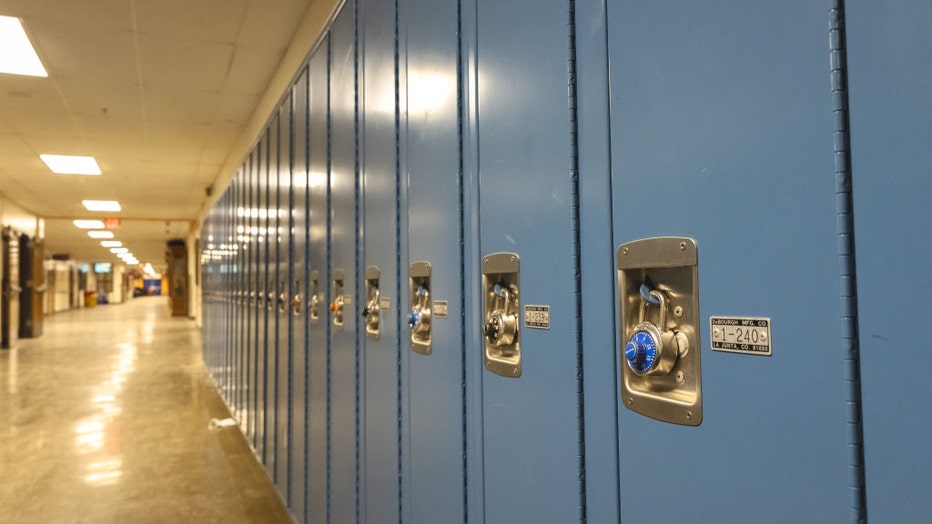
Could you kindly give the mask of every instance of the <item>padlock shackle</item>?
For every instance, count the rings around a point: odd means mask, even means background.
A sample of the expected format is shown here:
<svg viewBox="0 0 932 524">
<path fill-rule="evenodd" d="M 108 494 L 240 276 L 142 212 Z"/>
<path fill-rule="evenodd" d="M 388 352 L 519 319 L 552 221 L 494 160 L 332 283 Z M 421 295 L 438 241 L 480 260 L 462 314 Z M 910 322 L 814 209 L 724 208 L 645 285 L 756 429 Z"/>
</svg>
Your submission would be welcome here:
<svg viewBox="0 0 932 524">
<path fill-rule="evenodd" d="M 649 295 L 657 300 L 660 313 L 658 326 L 662 332 L 666 328 L 666 323 L 667 303 L 665 295 L 660 290 L 650 290 Z M 646 300 L 642 296 L 642 306 L 639 315 L 639 323 L 645 323 L 645 310 L 651 305 L 650 301 Z"/>
</svg>

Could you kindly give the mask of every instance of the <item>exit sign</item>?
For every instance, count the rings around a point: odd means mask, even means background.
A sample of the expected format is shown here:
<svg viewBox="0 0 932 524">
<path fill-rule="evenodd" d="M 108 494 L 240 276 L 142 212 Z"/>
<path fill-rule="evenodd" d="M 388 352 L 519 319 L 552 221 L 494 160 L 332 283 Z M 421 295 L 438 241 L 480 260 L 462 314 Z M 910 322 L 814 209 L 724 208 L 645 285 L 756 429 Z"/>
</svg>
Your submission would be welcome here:
<svg viewBox="0 0 932 524">
<path fill-rule="evenodd" d="M 104 218 L 104 225 L 106 229 L 118 229 L 121 223 L 120 219 L 116 218 Z"/>
</svg>

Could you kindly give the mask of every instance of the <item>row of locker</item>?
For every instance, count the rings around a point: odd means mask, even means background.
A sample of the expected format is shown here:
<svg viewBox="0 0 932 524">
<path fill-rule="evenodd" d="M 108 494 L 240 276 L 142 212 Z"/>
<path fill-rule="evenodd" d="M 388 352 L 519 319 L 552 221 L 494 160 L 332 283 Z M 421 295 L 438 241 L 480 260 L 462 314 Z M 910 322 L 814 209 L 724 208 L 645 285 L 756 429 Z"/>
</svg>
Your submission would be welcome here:
<svg viewBox="0 0 932 524">
<path fill-rule="evenodd" d="M 202 227 L 205 364 L 297 522 L 864 522 L 920 522 L 931 512 L 932 456 L 923 442 L 932 424 L 921 412 L 932 391 L 923 371 L 932 359 L 920 327 L 929 305 L 927 200 L 932 193 L 932 5 L 920 0 L 881 5 L 863 0 L 794 0 L 771 5 L 673 0 L 644 4 L 622 0 L 541 4 L 518 0 L 346 0 Z"/>
</svg>

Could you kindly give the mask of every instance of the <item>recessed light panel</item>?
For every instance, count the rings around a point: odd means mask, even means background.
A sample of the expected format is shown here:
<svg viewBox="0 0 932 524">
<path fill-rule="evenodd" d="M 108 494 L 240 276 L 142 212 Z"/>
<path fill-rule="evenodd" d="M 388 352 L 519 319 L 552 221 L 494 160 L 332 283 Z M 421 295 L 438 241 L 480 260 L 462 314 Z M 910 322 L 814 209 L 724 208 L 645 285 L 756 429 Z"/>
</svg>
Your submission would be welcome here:
<svg viewBox="0 0 932 524">
<path fill-rule="evenodd" d="M 87 210 L 92 211 L 112 211 L 116 212 L 121 210 L 120 204 L 116 201 L 87 200 L 83 200 L 82 203 Z"/>
<path fill-rule="evenodd" d="M 103 229 L 105 226 L 103 221 L 97 220 L 74 220 L 73 222 L 76 227 L 83 229 Z"/>
<path fill-rule="evenodd" d="M 115 254 L 124 254 L 129 252 L 128 248 L 122 247 L 113 247 L 115 248 L 110 248 L 110 251 Z"/>
<path fill-rule="evenodd" d="M 0 73 L 5 73 L 21 75 L 47 77 L 48 75 L 27 36 L 20 20 L 14 17 L 0 16 L 0 47 L 3 51 L 0 55 Z"/>
<path fill-rule="evenodd" d="M 101 246 L 109 248 L 118 247 L 122 247 L 122 242 L 120 241 L 110 240 L 106 240 L 101 242 Z"/>
<path fill-rule="evenodd" d="M 114 233 L 110 231 L 106 231 L 100 230 L 102 231 L 88 231 L 88 235 L 92 238 L 99 239 L 111 239 L 114 237 Z"/>
<path fill-rule="evenodd" d="M 94 157 L 86 156 L 60 155 L 42 154 L 39 156 L 52 172 L 59 174 L 92 175 L 101 175 L 101 170 Z"/>
</svg>

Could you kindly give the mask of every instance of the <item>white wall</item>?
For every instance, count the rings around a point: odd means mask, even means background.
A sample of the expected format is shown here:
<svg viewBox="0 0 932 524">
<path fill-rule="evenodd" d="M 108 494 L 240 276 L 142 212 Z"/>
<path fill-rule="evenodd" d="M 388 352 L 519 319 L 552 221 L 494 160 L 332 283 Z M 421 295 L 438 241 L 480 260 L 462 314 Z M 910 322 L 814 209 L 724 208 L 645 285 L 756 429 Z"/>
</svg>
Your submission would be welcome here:
<svg viewBox="0 0 932 524">
<path fill-rule="evenodd" d="M 53 312 L 57 312 L 64 311 L 70 308 L 69 299 L 71 291 L 69 288 L 71 269 L 73 264 L 65 261 L 54 261 L 55 284 L 54 289 L 49 288 L 48 292 L 53 296 Z"/>
<path fill-rule="evenodd" d="M 112 290 L 108 297 L 111 304 L 117 304 L 122 303 L 125 299 L 123 291 L 123 279 L 125 272 L 125 266 L 122 264 L 114 264 L 112 271 L 113 272 L 112 277 L 113 281 Z"/>
</svg>

